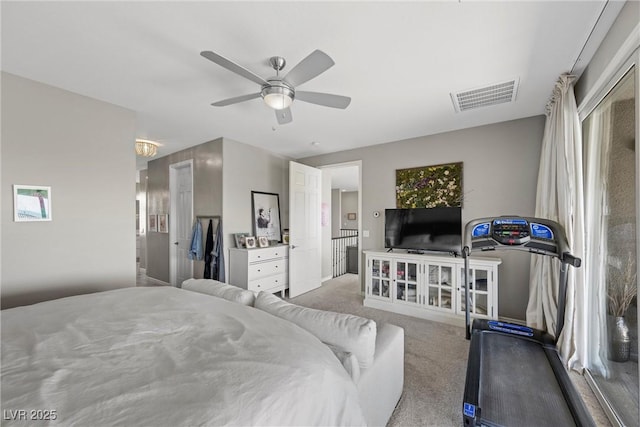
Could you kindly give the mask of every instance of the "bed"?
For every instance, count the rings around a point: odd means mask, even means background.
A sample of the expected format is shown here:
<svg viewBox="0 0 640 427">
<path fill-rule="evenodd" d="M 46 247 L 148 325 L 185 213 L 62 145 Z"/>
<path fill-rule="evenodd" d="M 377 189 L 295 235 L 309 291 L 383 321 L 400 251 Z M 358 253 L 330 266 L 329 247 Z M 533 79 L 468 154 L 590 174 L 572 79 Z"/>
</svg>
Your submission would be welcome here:
<svg viewBox="0 0 640 427">
<path fill-rule="evenodd" d="M 43 420 L 55 425 L 248 425 L 360 425 L 385 423 L 391 413 L 371 414 L 379 409 L 364 397 L 381 384 L 375 382 L 377 368 L 365 369 L 356 382 L 332 349 L 311 333 L 292 322 L 253 307 L 222 298 L 170 287 L 129 288 L 72 297 L 2 311 L 2 391 L 3 425 L 23 425 L 24 421 Z M 400 343 L 397 330 L 390 339 L 388 330 L 375 339 Z M 390 351 L 379 351 L 380 358 Z"/>
</svg>

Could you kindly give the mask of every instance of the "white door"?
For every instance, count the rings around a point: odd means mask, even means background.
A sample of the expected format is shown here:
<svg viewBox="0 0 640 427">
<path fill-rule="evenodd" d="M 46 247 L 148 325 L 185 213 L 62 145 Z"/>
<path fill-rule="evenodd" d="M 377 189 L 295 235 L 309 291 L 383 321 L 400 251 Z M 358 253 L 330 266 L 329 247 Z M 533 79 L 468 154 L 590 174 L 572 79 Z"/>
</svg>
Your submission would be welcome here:
<svg viewBox="0 0 640 427">
<path fill-rule="evenodd" d="M 320 287 L 321 283 L 321 218 L 320 214 L 321 206 L 321 170 L 294 162 L 290 162 L 290 172 L 289 181 L 290 185 L 289 214 L 290 243 L 289 260 L 289 296 L 294 297 Z"/>
<path fill-rule="evenodd" d="M 193 277 L 193 261 L 188 259 L 188 254 L 190 247 L 193 222 L 193 185 L 192 160 L 170 165 L 170 211 L 169 220 L 170 262 L 170 278 L 172 286 L 178 286 L 185 280 Z"/>
</svg>

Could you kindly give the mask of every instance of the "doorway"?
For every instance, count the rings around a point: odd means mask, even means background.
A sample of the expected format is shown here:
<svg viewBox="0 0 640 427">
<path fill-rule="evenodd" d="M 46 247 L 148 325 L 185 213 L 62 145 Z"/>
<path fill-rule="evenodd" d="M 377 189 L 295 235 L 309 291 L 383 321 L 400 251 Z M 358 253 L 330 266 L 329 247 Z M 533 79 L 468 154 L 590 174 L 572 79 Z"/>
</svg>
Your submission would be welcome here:
<svg viewBox="0 0 640 427">
<path fill-rule="evenodd" d="M 193 261 L 188 258 L 188 252 L 190 248 L 193 217 L 193 160 L 188 160 L 170 165 L 170 212 L 168 220 L 169 225 L 170 259 L 170 282 L 172 286 L 178 286 L 185 280 L 193 277 Z"/>
<path fill-rule="evenodd" d="M 353 274 L 360 275 L 361 255 L 361 208 L 362 204 L 361 183 L 361 160 L 343 163 L 323 166 L 323 191 L 322 204 L 323 216 L 322 220 L 323 252 L 323 281 L 338 277 L 347 274 Z"/>
</svg>

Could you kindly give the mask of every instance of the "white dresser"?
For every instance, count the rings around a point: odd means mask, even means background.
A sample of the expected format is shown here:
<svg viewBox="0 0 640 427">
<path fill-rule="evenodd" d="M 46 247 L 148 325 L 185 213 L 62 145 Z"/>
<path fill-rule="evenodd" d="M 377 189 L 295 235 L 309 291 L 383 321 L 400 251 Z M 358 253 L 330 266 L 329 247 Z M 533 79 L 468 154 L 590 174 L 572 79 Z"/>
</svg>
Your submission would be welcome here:
<svg viewBox="0 0 640 427">
<path fill-rule="evenodd" d="M 256 292 L 263 291 L 274 293 L 281 292 L 288 288 L 288 245 L 276 245 L 271 247 L 246 249 L 242 248 L 229 248 L 229 283 L 236 286 Z"/>
</svg>

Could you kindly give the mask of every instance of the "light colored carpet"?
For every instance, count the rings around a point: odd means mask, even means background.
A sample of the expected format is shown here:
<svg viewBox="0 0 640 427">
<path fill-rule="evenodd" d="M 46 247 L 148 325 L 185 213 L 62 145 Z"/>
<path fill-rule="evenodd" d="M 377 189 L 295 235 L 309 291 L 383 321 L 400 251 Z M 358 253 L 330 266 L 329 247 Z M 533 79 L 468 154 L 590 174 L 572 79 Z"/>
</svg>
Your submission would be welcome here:
<svg viewBox="0 0 640 427">
<path fill-rule="evenodd" d="M 461 410 L 466 370 L 468 343 L 464 336 L 464 328 L 439 323 L 365 307 L 362 304 L 362 297 L 356 275 L 345 275 L 324 283 L 321 288 L 289 300 L 295 304 L 320 309 L 353 314 L 372 319 L 378 323 L 385 322 L 405 328 L 405 376 L 403 394 L 388 426 L 462 426 Z"/>
<path fill-rule="evenodd" d="M 348 313 L 372 319 L 378 323 L 386 322 L 405 328 L 405 374 L 403 394 L 387 426 L 462 426 L 462 403 L 469 343 L 464 336 L 464 328 L 439 323 L 365 307 L 356 275 L 347 275 L 325 282 L 321 288 L 289 300 L 298 305 L 337 312 Z M 571 376 L 598 426 L 609 426 L 609 423 L 582 376 L 572 372 Z"/>
</svg>

